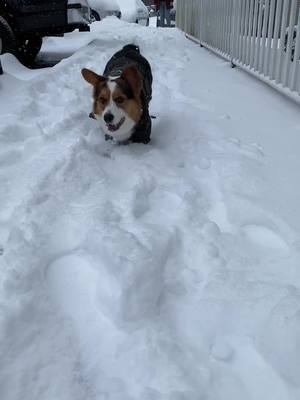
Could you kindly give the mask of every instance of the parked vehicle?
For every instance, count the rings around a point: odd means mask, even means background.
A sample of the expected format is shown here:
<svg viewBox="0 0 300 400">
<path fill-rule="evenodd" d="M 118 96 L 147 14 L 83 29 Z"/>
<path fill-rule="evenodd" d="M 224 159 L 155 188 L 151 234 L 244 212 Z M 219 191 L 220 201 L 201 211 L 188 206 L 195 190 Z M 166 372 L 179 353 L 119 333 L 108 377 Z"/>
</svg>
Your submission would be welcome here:
<svg viewBox="0 0 300 400">
<path fill-rule="evenodd" d="M 138 23 L 139 24 L 147 26 L 149 25 L 149 12 L 142 0 L 118 0 L 118 2 L 120 6 L 122 14 L 122 19 L 123 19 L 128 22 Z"/>
<path fill-rule="evenodd" d="M 89 31 L 90 15 L 90 9 L 86 0 L 0 0 L 0 38 L 2 42 L 2 53 L 8 52 L 14 54 L 22 62 L 26 64 L 31 64 L 34 60 L 39 52 L 42 45 L 43 36 L 63 36 L 64 33 L 78 29 L 81 31 Z"/>
<path fill-rule="evenodd" d="M 115 16 L 119 18 L 121 18 L 121 14 L 120 7 L 117 1 L 118 0 L 88 0 L 91 10 L 92 21 L 99 21 L 103 19 L 108 16 Z"/>
</svg>

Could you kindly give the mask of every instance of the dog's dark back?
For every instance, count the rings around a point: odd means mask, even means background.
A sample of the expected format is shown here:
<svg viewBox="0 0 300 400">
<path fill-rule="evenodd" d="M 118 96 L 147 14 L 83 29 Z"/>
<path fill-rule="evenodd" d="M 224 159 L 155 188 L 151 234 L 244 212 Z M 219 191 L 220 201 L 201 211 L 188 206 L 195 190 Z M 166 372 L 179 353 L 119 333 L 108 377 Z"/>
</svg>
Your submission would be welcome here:
<svg viewBox="0 0 300 400">
<path fill-rule="evenodd" d="M 152 83 L 153 79 L 152 74 L 151 67 L 149 63 L 140 53 L 139 47 L 133 44 L 129 44 L 124 46 L 121 50 L 114 54 L 112 58 L 108 62 L 104 71 L 104 76 L 117 76 L 121 75 L 123 71 L 127 68 L 131 66 L 135 66 L 139 71 L 143 79 L 144 100 L 146 101 L 146 105 L 148 105 L 152 97 Z"/>
</svg>

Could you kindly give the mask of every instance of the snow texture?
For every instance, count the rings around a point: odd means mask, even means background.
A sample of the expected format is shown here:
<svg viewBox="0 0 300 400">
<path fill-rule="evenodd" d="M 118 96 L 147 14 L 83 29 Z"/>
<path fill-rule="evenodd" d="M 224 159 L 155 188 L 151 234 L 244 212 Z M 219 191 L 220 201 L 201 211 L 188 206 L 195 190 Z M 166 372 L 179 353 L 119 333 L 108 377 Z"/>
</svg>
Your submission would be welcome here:
<svg viewBox="0 0 300 400">
<path fill-rule="evenodd" d="M 43 50 L 78 51 L 49 70 L 27 71 L 11 56 L 3 56 L 4 75 L 0 77 L 0 265 L 0 400 L 298 400 L 300 396 L 300 313 L 299 230 L 300 224 L 299 155 L 300 133 L 299 110 L 267 87 L 190 42 L 176 29 L 146 28 L 109 18 L 94 24 L 91 33 L 77 33 L 46 41 Z M 90 86 L 81 78 L 80 69 L 86 67 L 101 73 L 111 55 L 127 43 L 136 43 L 152 65 L 154 78 L 151 112 L 154 116 L 152 142 L 148 145 L 119 146 L 104 141 L 96 121 L 88 118 L 92 103 Z"/>
</svg>

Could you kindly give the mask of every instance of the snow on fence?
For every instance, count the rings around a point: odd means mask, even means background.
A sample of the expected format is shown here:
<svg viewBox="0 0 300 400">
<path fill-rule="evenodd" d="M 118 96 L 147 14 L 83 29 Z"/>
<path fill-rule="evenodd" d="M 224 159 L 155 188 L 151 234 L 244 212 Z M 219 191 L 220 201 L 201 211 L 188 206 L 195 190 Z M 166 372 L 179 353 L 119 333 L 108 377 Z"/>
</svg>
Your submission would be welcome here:
<svg viewBox="0 0 300 400">
<path fill-rule="evenodd" d="M 176 19 L 177 27 L 185 32 L 188 36 L 232 62 L 232 66 L 237 65 L 247 70 L 277 89 L 300 102 L 300 15 L 299 11 L 300 5 L 300 0 L 177 0 L 177 15 Z"/>
</svg>

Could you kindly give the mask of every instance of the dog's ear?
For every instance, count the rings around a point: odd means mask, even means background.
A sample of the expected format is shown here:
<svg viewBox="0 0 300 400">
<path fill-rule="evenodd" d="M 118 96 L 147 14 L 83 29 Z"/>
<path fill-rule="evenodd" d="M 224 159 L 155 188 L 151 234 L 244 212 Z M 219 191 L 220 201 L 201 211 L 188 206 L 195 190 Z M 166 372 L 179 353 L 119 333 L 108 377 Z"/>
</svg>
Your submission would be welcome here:
<svg viewBox="0 0 300 400">
<path fill-rule="evenodd" d="M 135 97 L 139 100 L 140 96 L 142 88 L 142 78 L 138 70 L 134 67 L 127 67 L 123 72 L 121 76 L 121 78 L 127 81 L 132 89 Z"/>
<path fill-rule="evenodd" d="M 106 79 L 105 77 L 98 75 L 92 71 L 88 69 L 85 68 L 81 70 L 82 75 L 85 80 L 92 85 L 95 86 L 99 83 L 105 81 Z"/>
</svg>

